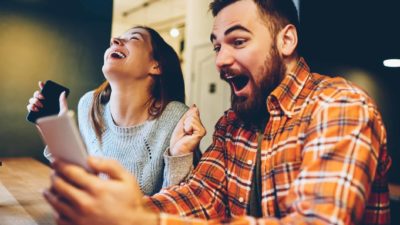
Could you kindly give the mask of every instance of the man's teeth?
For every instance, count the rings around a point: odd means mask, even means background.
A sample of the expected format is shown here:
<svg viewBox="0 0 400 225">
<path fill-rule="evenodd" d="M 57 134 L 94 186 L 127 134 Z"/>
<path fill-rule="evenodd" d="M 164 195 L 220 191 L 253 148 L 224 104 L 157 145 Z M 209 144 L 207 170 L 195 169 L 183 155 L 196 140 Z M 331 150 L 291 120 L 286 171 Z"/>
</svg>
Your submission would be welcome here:
<svg viewBox="0 0 400 225">
<path fill-rule="evenodd" d="M 224 77 L 228 80 L 230 80 L 231 79 L 235 77 L 231 75 L 227 75 Z"/>
</svg>

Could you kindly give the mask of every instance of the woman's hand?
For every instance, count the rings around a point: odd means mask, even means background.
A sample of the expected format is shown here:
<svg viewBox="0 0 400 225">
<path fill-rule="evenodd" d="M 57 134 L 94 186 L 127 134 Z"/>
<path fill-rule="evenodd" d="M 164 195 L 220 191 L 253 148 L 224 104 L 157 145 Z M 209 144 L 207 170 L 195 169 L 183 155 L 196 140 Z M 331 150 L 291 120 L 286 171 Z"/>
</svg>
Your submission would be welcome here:
<svg viewBox="0 0 400 225">
<path fill-rule="evenodd" d="M 40 101 L 44 99 L 44 97 L 40 92 L 39 90 L 38 90 L 34 92 L 33 97 L 29 99 L 29 104 L 28 102 L 27 108 L 28 112 L 36 112 L 40 111 L 43 107 L 43 105 Z M 38 85 L 41 91 L 42 90 L 44 86 L 44 84 L 41 80 L 40 82 L 39 80 Z"/>
<path fill-rule="evenodd" d="M 27 108 L 28 112 L 32 112 L 30 111 L 37 112 L 39 111 L 44 107 L 41 101 L 45 99 L 43 95 L 41 94 L 40 90 L 43 90 L 44 84 L 41 80 L 40 82 L 39 80 L 38 85 L 40 89 L 34 92 L 33 97 L 29 99 L 29 104 L 28 102 Z M 68 105 L 66 99 L 65 92 L 62 92 L 59 98 L 60 110 L 59 115 L 61 115 L 67 112 L 68 110 Z"/>
<path fill-rule="evenodd" d="M 199 111 L 197 107 L 194 104 L 184 115 L 178 123 L 173 132 L 171 137 L 170 144 L 170 156 L 176 156 L 183 155 L 194 151 L 199 145 L 202 138 L 206 135 L 206 131 L 200 120 Z"/>
</svg>

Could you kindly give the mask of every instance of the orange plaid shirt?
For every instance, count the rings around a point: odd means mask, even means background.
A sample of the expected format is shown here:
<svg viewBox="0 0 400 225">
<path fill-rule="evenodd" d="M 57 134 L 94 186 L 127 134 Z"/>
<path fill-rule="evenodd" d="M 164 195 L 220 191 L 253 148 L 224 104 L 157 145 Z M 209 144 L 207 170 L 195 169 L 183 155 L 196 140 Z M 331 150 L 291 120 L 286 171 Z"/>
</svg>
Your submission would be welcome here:
<svg viewBox="0 0 400 225">
<path fill-rule="evenodd" d="M 187 182 L 167 189 L 151 197 L 145 197 L 146 205 L 156 211 L 160 211 L 161 224 L 268 224 L 390 224 L 389 198 L 386 174 L 391 162 L 386 149 L 386 133 L 381 117 L 375 104 L 368 95 L 349 82 L 341 78 L 331 78 L 310 72 L 304 60 L 300 59 L 295 70 L 287 75 L 279 86 L 270 95 L 267 100 L 267 107 L 270 114 L 270 118 L 262 134 L 261 149 L 261 171 L 262 193 L 261 202 L 263 217 L 257 219 L 246 215 L 258 143 L 259 133 L 255 130 L 244 127 L 232 110 L 228 110 L 219 120 L 215 127 L 212 144 L 204 154 L 199 164 Z"/>
</svg>

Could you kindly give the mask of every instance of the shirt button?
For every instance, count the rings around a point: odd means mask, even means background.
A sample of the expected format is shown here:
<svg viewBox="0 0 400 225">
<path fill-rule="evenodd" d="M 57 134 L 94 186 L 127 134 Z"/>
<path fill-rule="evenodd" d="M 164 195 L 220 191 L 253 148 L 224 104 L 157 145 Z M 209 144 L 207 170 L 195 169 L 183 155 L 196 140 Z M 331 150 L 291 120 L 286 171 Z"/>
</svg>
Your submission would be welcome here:
<svg viewBox="0 0 400 225">
<path fill-rule="evenodd" d="M 241 197 L 237 200 L 239 200 L 239 202 L 243 203 L 244 200 L 243 197 Z"/>
<path fill-rule="evenodd" d="M 248 160 L 247 163 L 248 164 L 252 164 L 254 162 L 252 160 Z"/>
</svg>

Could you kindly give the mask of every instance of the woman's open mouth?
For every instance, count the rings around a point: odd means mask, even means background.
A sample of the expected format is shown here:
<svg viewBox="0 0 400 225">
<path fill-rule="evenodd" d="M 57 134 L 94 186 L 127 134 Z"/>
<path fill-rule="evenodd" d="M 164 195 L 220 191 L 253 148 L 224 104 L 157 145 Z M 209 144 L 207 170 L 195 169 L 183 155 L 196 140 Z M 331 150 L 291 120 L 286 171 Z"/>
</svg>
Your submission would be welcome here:
<svg viewBox="0 0 400 225">
<path fill-rule="evenodd" d="M 113 51 L 110 55 L 111 58 L 116 59 L 121 59 L 126 57 L 124 53 L 117 51 Z"/>
</svg>

